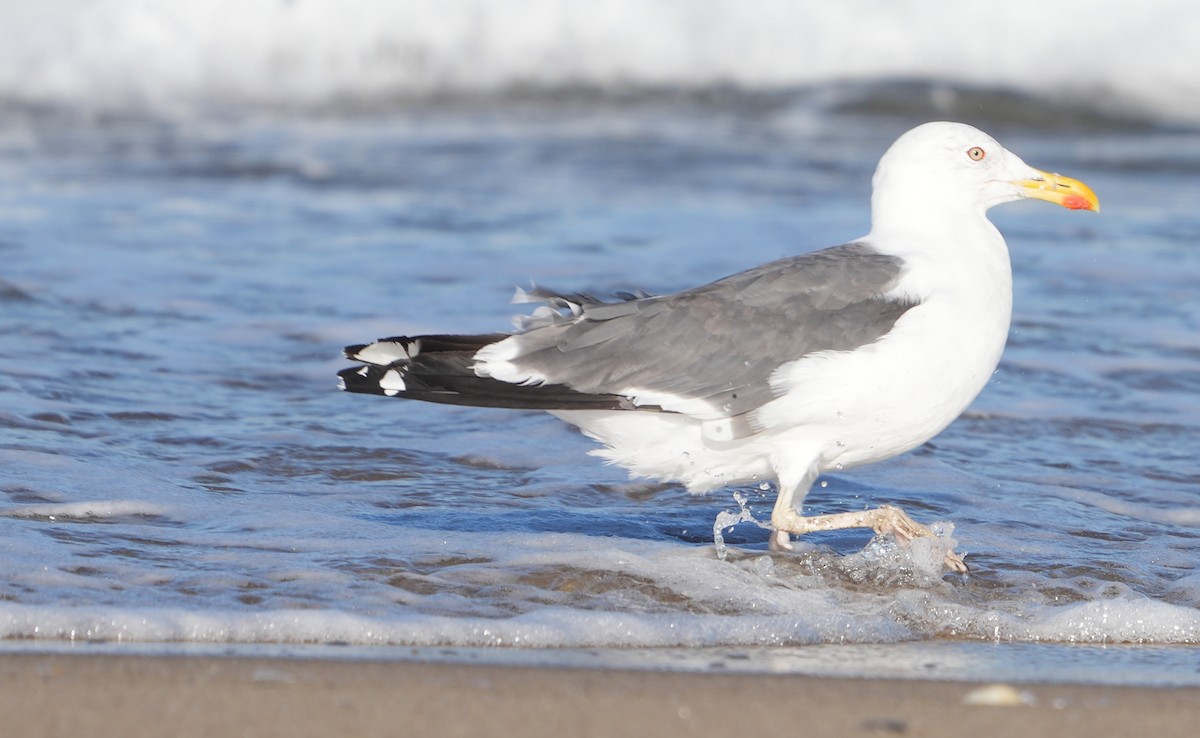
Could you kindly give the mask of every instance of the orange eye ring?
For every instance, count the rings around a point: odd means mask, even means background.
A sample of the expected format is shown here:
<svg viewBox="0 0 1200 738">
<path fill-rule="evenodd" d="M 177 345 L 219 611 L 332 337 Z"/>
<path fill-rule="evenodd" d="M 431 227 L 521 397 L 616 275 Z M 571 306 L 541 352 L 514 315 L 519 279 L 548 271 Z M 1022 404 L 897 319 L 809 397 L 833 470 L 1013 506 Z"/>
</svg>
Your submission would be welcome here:
<svg viewBox="0 0 1200 738">
<path fill-rule="evenodd" d="M 982 161 L 986 156 L 986 152 L 980 147 L 976 146 L 967 150 L 968 157 L 974 161 Z"/>
</svg>

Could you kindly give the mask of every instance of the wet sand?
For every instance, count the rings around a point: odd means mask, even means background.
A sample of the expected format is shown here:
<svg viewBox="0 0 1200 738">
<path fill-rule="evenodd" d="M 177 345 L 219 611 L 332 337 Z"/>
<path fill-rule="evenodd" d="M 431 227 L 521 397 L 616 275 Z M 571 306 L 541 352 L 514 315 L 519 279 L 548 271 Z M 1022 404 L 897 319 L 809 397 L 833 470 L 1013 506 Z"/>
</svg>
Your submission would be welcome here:
<svg viewBox="0 0 1200 738">
<path fill-rule="evenodd" d="M 472 736 L 537 737 L 705 735 L 924 736 L 1193 736 L 1200 721 L 1200 689 L 1181 689 L 1055 685 L 1009 685 L 993 689 L 977 683 L 689 673 L 315 659 L 140 655 L 0 654 L 0 736 L 293 736 Z"/>
</svg>

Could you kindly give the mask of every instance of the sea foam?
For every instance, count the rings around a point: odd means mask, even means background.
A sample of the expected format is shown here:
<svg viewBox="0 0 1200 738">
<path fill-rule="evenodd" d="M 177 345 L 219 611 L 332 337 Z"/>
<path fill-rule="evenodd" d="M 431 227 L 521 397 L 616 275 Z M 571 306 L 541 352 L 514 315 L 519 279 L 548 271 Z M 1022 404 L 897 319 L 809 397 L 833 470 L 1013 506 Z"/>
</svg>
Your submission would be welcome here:
<svg viewBox="0 0 1200 738">
<path fill-rule="evenodd" d="M 1079 0 L 995 7 L 988 4 L 858 0 L 840 3 L 632 0 L 585 3 L 532 0 L 515 5 L 484 0 L 449 0 L 437 3 L 375 0 L 280 2 L 273 0 L 213 0 L 206 3 L 57 0 L 6 6 L 0 12 L 0 99 L 105 112 L 138 109 L 180 114 L 214 106 L 245 105 L 338 107 L 348 103 L 377 105 L 409 97 L 577 86 L 606 89 L 725 86 L 762 89 L 897 78 L 935 80 L 1010 89 L 1036 96 L 1072 99 L 1153 118 L 1200 121 L 1200 54 L 1194 41 L 1200 34 L 1200 16 L 1183 0 L 1100 6 Z"/>
</svg>

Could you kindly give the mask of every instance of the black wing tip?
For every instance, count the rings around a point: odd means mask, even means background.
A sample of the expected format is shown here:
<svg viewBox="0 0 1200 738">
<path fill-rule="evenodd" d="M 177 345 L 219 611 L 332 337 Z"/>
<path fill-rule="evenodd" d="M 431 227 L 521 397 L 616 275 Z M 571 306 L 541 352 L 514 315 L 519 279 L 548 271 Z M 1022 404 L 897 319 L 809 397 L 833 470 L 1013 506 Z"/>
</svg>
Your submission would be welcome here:
<svg viewBox="0 0 1200 738">
<path fill-rule="evenodd" d="M 343 348 L 344 357 L 353 360 L 362 360 L 358 355 L 362 352 L 380 344 L 394 344 L 402 348 L 406 355 L 399 360 L 406 362 L 415 358 L 417 354 L 464 352 L 474 353 L 485 346 L 511 337 L 511 333 L 471 334 L 473 335 L 441 334 L 433 334 L 413 336 L 392 336 L 378 339 L 372 343 L 350 345 Z"/>
<path fill-rule="evenodd" d="M 488 378 L 452 376 L 432 377 L 407 373 L 401 369 L 368 365 L 361 365 L 343 369 L 337 373 L 340 389 L 347 392 L 454 405 L 531 410 L 629 410 L 662 411 L 658 406 L 636 406 L 627 398 L 614 395 L 592 395 L 578 392 L 559 385 L 513 385 Z M 384 388 L 380 383 L 389 372 L 399 372 L 405 389 Z"/>
<path fill-rule="evenodd" d="M 629 399 L 618 395 L 579 392 L 563 385 L 531 385 L 513 384 L 478 375 L 474 370 L 474 355 L 484 346 L 509 338 L 510 334 L 426 335 L 412 337 L 396 336 L 368 344 L 345 346 L 346 358 L 363 363 L 337 371 L 339 388 L 347 392 L 459 405 L 534 410 L 561 410 L 580 409 L 613 410 L 654 409 L 635 407 Z M 404 347 L 404 352 L 395 352 L 395 360 L 379 363 L 391 357 L 387 350 L 371 352 L 380 343 L 393 343 Z"/>
<path fill-rule="evenodd" d="M 380 386 L 380 381 L 387 370 L 381 367 L 365 366 L 357 366 L 344 369 L 337 373 L 339 380 L 339 390 L 355 393 L 385 395 L 385 390 Z"/>
</svg>

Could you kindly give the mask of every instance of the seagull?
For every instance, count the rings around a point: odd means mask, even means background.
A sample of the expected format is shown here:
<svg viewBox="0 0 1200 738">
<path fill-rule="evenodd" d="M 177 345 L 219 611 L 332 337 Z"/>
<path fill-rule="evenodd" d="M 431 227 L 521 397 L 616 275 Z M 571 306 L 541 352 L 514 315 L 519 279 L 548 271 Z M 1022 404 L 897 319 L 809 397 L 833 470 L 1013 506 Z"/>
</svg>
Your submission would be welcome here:
<svg viewBox="0 0 1200 738">
<path fill-rule="evenodd" d="M 589 295 L 519 290 L 517 300 L 544 303 L 517 320 L 514 333 L 398 336 L 345 348 L 346 357 L 360 364 L 339 372 L 342 390 L 439 403 L 548 411 L 604 445 L 591 453 L 628 470 L 632 476 L 680 483 L 693 493 L 774 479 L 778 494 L 771 515 L 771 550 L 792 550 L 791 535 L 863 527 L 904 542 L 936 535 L 895 506 L 819 515 L 802 515 L 803 498 L 821 474 L 885 460 L 923 445 L 956 419 L 981 391 L 997 367 L 1008 335 L 1012 305 L 1011 265 L 1006 242 L 986 216 L 990 207 L 1030 197 L 1075 210 L 1099 211 L 1097 195 L 1079 180 L 1034 169 L 985 133 L 964 123 L 930 122 L 904 133 L 883 155 L 872 179 L 871 232 L 848 243 L 767 263 L 699 287 L 665 295 L 621 294 L 606 302 Z M 961 556 L 947 550 L 944 567 L 957 572 L 968 571 Z"/>
</svg>

